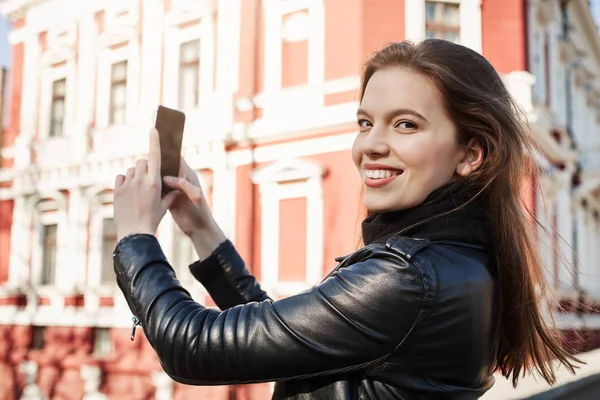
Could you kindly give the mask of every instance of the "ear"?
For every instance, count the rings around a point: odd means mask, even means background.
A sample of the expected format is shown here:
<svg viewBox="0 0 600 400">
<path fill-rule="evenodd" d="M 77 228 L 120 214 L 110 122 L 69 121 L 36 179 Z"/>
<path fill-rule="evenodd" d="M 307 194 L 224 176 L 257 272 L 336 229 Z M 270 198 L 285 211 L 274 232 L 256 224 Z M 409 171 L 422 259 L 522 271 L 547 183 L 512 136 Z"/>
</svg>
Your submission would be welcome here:
<svg viewBox="0 0 600 400">
<path fill-rule="evenodd" d="M 472 138 L 463 148 L 463 153 L 461 159 L 457 165 L 456 170 L 457 175 L 464 177 L 469 175 L 478 169 L 481 165 L 483 161 L 484 155 L 484 150 L 483 146 L 479 140 Z"/>
</svg>

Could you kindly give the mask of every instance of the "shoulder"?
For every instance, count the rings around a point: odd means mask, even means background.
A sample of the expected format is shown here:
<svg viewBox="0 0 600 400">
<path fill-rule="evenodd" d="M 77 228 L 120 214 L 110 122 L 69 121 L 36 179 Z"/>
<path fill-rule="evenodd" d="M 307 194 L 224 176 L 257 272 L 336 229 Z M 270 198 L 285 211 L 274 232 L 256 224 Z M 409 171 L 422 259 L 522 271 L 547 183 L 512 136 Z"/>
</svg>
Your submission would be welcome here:
<svg viewBox="0 0 600 400">
<path fill-rule="evenodd" d="M 421 257 L 419 254 L 432 244 L 428 241 L 406 237 L 383 244 L 374 244 L 363 247 L 345 257 L 338 258 L 340 265 L 325 279 L 324 284 L 329 279 L 344 283 L 347 291 L 355 290 L 359 293 L 365 294 L 371 292 L 375 294 L 381 302 L 397 311 L 399 306 L 419 309 L 420 318 L 428 310 L 437 290 L 437 280 L 435 271 L 427 257 Z"/>
</svg>

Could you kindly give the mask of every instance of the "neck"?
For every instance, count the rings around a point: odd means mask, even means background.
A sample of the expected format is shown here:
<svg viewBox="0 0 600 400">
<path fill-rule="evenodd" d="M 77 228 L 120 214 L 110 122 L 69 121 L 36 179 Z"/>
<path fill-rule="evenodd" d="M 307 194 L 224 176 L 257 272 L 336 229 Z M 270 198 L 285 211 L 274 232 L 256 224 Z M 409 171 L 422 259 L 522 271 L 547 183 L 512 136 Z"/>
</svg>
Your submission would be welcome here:
<svg viewBox="0 0 600 400">
<path fill-rule="evenodd" d="M 455 182 L 446 185 L 432 192 L 423 203 L 415 207 L 399 211 L 376 213 L 366 218 L 362 224 L 363 241 L 365 245 L 376 243 L 384 243 L 390 238 L 397 235 L 434 240 L 448 240 L 459 241 L 486 247 L 491 247 L 491 232 L 490 221 L 480 196 L 476 196 L 477 192 L 468 187 L 466 183 Z"/>
</svg>

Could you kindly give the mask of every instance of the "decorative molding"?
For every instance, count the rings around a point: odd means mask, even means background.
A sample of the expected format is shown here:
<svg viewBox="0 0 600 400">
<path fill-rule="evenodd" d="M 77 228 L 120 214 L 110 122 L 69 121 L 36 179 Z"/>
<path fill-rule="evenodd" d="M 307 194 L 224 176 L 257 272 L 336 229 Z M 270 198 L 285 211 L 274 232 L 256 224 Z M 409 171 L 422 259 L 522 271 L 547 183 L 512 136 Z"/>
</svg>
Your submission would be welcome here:
<svg viewBox="0 0 600 400">
<path fill-rule="evenodd" d="M 267 95 L 264 100 L 264 112 L 265 119 L 285 119 L 291 110 L 297 111 L 299 107 L 307 108 L 312 110 L 321 109 L 324 102 L 322 94 L 318 89 L 324 82 L 325 48 L 325 9 L 324 0 L 265 0 L 263 6 L 265 26 L 264 35 L 265 40 L 264 49 L 264 90 Z M 308 80 L 306 85 L 301 87 L 282 88 L 283 61 L 282 55 L 283 32 L 282 27 L 284 15 L 303 10 L 308 10 L 308 20 L 310 24 L 308 43 L 308 58 L 307 62 L 308 74 Z"/>
<path fill-rule="evenodd" d="M 29 9 L 42 4 L 49 0 L 4 0 L 0 6 L 0 14 L 4 15 L 13 21 L 18 19 L 24 17 Z"/>
<path fill-rule="evenodd" d="M 214 23 L 212 15 L 205 16 L 203 13 L 204 17 L 199 20 L 199 23 L 186 27 L 181 27 L 177 25 L 168 25 L 165 30 L 164 59 L 164 76 L 170 79 L 163 79 L 163 104 L 168 107 L 179 108 L 178 102 L 180 85 L 179 81 L 180 45 L 196 39 L 200 39 L 200 56 L 199 87 L 198 87 L 200 106 L 205 106 L 214 100 L 213 93 L 214 81 L 215 73 L 214 68 L 216 52 L 215 47 Z M 197 114 L 197 109 L 185 110 L 189 120 L 189 114 Z"/>
<path fill-rule="evenodd" d="M 251 178 L 254 183 L 259 185 L 261 199 L 262 219 L 261 257 L 262 263 L 261 267 L 262 281 L 263 286 L 274 295 L 284 295 L 293 293 L 318 283 L 322 277 L 323 249 L 323 204 L 322 179 L 325 169 L 319 165 L 307 161 L 294 159 L 285 159 L 253 172 Z M 279 233 L 280 203 L 282 199 L 306 198 L 306 276 L 304 281 L 298 282 L 279 282 L 279 243 L 280 237 Z M 295 183 L 285 183 L 291 181 Z"/>
<path fill-rule="evenodd" d="M 267 166 L 254 171 L 251 176 L 252 181 L 256 184 L 273 183 L 279 183 L 296 180 L 322 177 L 325 173 L 325 169 L 321 165 L 299 159 L 291 158 L 286 158 Z"/>
<path fill-rule="evenodd" d="M 213 2 L 210 0 L 198 0 L 194 1 L 184 0 L 185 1 L 171 0 L 171 8 L 165 16 L 164 19 L 164 28 L 172 28 L 197 20 L 207 18 L 211 18 L 217 12 Z"/>
<path fill-rule="evenodd" d="M 482 35 L 481 6 L 482 0 L 443 0 L 450 3 L 460 3 L 460 43 L 480 53 L 482 50 Z M 419 41 L 425 39 L 426 33 L 426 29 L 425 0 L 405 0 L 405 38 Z"/>
</svg>

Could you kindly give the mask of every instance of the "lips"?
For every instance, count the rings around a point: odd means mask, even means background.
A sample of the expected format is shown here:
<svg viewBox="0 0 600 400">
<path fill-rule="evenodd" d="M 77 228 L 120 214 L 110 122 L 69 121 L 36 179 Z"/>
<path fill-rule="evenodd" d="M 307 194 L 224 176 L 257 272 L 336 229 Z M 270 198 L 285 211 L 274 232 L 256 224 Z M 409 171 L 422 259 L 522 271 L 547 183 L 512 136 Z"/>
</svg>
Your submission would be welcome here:
<svg viewBox="0 0 600 400">
<path fill-rule="evenodd" d="M 390 183 L 403 173 L 403 170 L 393 168 L 389 166 L 380 164 L 363 164 L 364 174 L 364 180 L 367 187 L 375 188 L 379 188 L 385 186 Z"/>
</svg>

